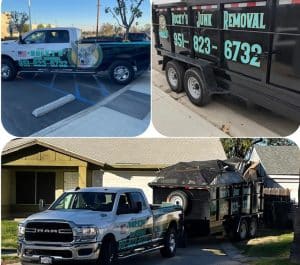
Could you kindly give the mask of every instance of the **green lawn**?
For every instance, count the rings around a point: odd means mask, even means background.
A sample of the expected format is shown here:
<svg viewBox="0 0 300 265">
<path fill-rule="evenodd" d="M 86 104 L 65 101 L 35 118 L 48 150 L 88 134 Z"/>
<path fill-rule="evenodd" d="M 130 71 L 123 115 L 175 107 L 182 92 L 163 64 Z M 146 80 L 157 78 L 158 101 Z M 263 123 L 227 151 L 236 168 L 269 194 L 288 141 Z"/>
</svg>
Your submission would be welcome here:
<svg viewBox="0 0 300 265">
<path fill-rule="evenodd" d="M 293 232 L 288 232 L 272 230 L 263 230 L 257 238 L 249 240 L 250 241 L 236 243 L 236 247 L 240 249 L 243 255 L 258 258 L 253 261 L 252 265 L 293 265 L 289 261 L 290 250 L 293 239 Z"/>
<path fill-rule="evenodd" d="M 2 220 L 1 223 L 1 241 L 2 243 L 1 248 L 17 248 L 17 230 L 18 222 L 14 221 Z"/>
</svg>

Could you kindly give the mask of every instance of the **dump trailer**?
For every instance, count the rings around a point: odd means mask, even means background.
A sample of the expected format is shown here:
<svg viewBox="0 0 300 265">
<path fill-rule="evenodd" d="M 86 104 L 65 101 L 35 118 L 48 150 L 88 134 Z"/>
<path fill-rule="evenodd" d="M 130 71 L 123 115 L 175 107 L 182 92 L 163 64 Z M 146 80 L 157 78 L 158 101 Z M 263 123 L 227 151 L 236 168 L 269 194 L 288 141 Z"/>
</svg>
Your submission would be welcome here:
<svg viewBox="0 0 300 265">
<path fill-rule="evenodd" d="M 262 106 L 287 117 L 300 121 L 300 1 L 292 0 L 268 0 L 264 1 L 224 0 L 189 0 L 160 4 L 164 1 L 155 1 L 153 7 L 153 28 L 157 53 L 162 56 L 162 60 L 159 61 L 166 73 L 167 80 L 172 90 L 176 92 L 185 91 L 192 103 L 202 106 L 209 102 L 211 95 L 216 94 L 230 93 L 238 96 L 248 101 Z"/>
<path fill-rule="evenodd" d="M 213 160 L 207 161 L 182 162 L 166 168 L 160 171 L 156 180 L 148 184 L 153 190 L 153 197 L 154 203 L 168 202 L 182 206 L 184 213 L 184 220 L 186 232 L 196 235 L 204 235 L 215 234 L 224 232 L 232 238 L 242 240 L 249 238 L 255 237 L 258 226 L 263 217 L 263 184 L 255 169 L 260 165 L 254 164 L 248 165 L 243 175 L 239 169 L 241 164 L 228 161 Z"/>
</svg>

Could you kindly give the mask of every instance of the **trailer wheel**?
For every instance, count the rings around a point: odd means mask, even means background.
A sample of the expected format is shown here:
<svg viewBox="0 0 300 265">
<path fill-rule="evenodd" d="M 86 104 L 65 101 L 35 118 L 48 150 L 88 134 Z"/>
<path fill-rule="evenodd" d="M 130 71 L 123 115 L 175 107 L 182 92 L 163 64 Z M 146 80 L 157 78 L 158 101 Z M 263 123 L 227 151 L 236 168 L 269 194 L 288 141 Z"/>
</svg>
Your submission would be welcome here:
<svg viewBox="0 0 300 265">
<path fill-rule="evenodd" d="M 257 218 L 253 217 L 253 219 L 252 217 L 249 223 L 248 236 L 249 238 L 253 238 L 256 237 L 258 226 Z"/>
<path fill-rule="evenodd" d="M 100 253 L 97 264 L 100 265 L 106 265 L 115 264 L 116 262 L 117 245 L 114 239 L 112 238 L 107 238 L 103 243 L 101 247 Z"/>
<path fill-rule="evenodd" d="M 17 74 L 17 70 L 15 65 L 13 61 L 11 59 L 7 58 L 2 58 L 1 67 L 1 77 L 3 81 L 9 81 L 14 80 Z"/>
<path fill-rule="evenodd" d="M 133 79 L 134 77 L 134 71 L 133 67 L 130 62 L 122 61 L 121 60 L 115 62 L 109 67 L 108 72 L 111 80 L 118 84 L 125 85 L 129 84 Z"/>
<path fill-rule="evenodd" d="M 164 247 L 160 249 L 160 254 L 161 252 L 162 257 L 169 258 L 173 257 L 176 255 L 176 251 L 177 237 L 176 229 L 172 226 L 167 230 L 164 240 L 164 244 L 163 242 Z"/>
<path fill-rule="evenodd" d="M 210 98 L 208 91 L 208 90 L 203 79 L 203 76 L 199 69 L 194 67 L 189 69 L 185 72 L 184 79 L 184 87 L 187 95 L 192 103 L 199 106 L 203 106 L 209 102 Z"/>
<path fill-rule="evenodd" d="M 183 91 L 184 89 L 183 85 L 184 71 L 185 71 L 182 65 L 178 62 L 174 60 L 170 60 L 166 65 L 165 72 L 167 81 L 170 87 L 174 92 L 179 93 Z"/>
<path fill-rule="evenodd" d="M 248 224 L 246 220 L 247 219 L 242 219 L 240 222 L 240 224 L 237 236 L 238 236 L 238 240 L 241 240 L 242 241 L 246 239 L 248 235 Z"/>
<path fill-rule="evenodd" d="M 180 205 L 183 209 L 184 213 L 187 209 L 188 205 L 188 196 L 185 192 L 180 190 L 177 190 L 170 193 L 167 198 L 167 202 L 177 205 Z"/>
</svg>

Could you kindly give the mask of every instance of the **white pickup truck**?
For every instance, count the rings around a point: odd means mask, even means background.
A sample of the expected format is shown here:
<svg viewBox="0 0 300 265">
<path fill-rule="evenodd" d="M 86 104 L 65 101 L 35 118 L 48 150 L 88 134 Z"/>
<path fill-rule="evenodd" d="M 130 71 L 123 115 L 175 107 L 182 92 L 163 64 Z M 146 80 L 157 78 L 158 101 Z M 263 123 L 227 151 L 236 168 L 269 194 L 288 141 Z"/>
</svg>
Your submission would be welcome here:
<svg viewBox="0 0 300 265">
<path fill-rule="evenodd" d="M 122 84 L 127 84 L 134 78 L 135 72 L 149 68 L 150 62 L 150 41 L 125 42 L 119 41 L 108 42 L 106 41 L 90 41 L 86 40 L 82 42 L 80 29 L 71 27 L 67 28 L 60 27 L 54 28 L 38 29 L 24 34 L 19 40 L 3 41 L 1 47 L 1 55 L 2 61 L 1 66 L 1 75 L 3 81 L 7 81 L 14 80 L 18 72 L 49 72 L 78 73 L 93 74 L 98 72 L 107 70 L 111 79 L 117 83 Z"/>
<path fill-rule="evenodd" d="M 183 215 L 181 207 L 173 205 L 149 205 L 142 190 L 133 188 L 87 188 L 64 192 L 47 210 L 30 216 L 18 225 L 18 251 L 22 264 L 51 264 L 57 262 L 65 262 L 85 261 L 103 265 L 112 264 L 116 260 L 160 249 L 162 257 L 173 257 L 176 253 L 177 240 L 183 233 Z"/>
</svg>

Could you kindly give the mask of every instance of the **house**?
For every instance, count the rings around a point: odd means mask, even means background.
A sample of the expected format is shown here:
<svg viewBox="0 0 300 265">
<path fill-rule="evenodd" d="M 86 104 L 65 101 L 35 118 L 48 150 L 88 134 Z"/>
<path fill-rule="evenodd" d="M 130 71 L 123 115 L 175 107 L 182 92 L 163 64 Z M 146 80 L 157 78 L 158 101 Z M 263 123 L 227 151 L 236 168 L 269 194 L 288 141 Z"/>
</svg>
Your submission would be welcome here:
<svg viewBox="0 0 300 265">
<path fill-rule="evenodd" d="M 2 218 L 26 216 L 31 213 L 38 211 L 39 200 L 43 198 L 47 205 L 57 198 L 65 191 L 76 187 L 99 186 L 115 186 L 138 187 L 143 189 L 150 202 L 152 201 L 152 190 L 148 185 L 155 177 L 159 169 L 181 161 L 227 159 L 219 139 L 123 139 L 63 138 L 47 138 L 37 139 L 27 138 L 13 140 L 7 144 L 2 153 L 1 199 L 2 207 Z"/>
<path fill-rule="evenodd" d="M 298 146 L 264 146 L 256 145 L 253 152 L 251 159 L 253 161 L 259 161 L 261 164 L 261 173 L 265 178 L 265 186 L 271 188 L 281 188 L 290 189 L 291 199 L 297 202 L 298 200 L 298 192 L 300 176 L 300 154 Z"/>
</svg>

